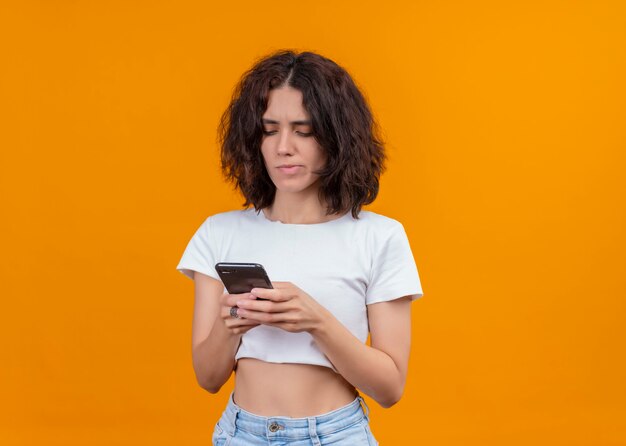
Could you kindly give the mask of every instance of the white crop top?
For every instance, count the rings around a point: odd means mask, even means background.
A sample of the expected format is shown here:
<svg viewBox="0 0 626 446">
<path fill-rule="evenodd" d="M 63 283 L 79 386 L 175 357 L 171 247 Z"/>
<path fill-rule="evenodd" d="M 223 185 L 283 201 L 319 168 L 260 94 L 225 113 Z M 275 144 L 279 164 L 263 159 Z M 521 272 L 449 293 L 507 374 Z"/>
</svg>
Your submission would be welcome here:
<svg viewBox="0 0 626 446">
<path fill-rule="evenodd" d="M 299 287 L 325 307 L 360 340 L 365 344 L 368 334 L 367 305 L 407 296 L 414 300 L 423 295 L 419 276 L 406 233 L 401 223 L 394 219 L 362 209 L 357 220 L 348 212 L 338 219 L 316 224 L 289 224 L 269 220 L 262 211 L 257 212 L 252 208 L 229 211 L 209 216 L 197 230 L 189 242 L 177 267 L 180 272 L 193 279 L 193 270 L 220 280 L 214 266 L 217 262 L 235 262 L 258 263 L 263 265 L 271 281 L 288 281 Z M 253 358 L 276 363 L 302 363 L 329 367 L 336 371 L 331 363 L 319 349 L 311 335 L 307 332 L 291 333 L 275 327 L 260 325 L 244 333 L 235 358 Z"/>
</svg>

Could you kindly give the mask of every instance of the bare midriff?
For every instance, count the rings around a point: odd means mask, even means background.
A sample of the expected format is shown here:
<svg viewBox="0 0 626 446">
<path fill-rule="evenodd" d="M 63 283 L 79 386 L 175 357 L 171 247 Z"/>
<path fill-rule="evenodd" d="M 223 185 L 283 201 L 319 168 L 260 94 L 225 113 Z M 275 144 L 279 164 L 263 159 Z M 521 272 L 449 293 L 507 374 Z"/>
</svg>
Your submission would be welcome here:
<svg viewBox="0 0 626 446">
<path fill-rule="evenodd" d="M 250 358 L 241 358 L 237 362 L 234 396 L 234 402 L 244 410 L 262 416 L 286 416 L 296 418 L 314 416 L 332 411 L 348 404 L 356 398 L 357 392 L 343 377 L 327 367 L 304 364 L 280 363 L 272 363 Z"/>
</svg>

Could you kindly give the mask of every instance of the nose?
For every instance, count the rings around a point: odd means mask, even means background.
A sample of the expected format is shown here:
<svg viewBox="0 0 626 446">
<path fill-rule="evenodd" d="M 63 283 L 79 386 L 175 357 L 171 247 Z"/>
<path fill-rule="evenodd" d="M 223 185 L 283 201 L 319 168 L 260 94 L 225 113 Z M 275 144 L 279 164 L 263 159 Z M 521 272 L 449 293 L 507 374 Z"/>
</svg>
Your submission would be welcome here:
<svg viewBox="0 0 626 446">
<path fill-rule="evenodd" d="M 277 140 L 277 145 L 276 150 L 279 155 L 289 155 L 293 154 L 294 149 L 292 136 L 289 131 L 279 132 L 279 137 Z"/>
</svg>

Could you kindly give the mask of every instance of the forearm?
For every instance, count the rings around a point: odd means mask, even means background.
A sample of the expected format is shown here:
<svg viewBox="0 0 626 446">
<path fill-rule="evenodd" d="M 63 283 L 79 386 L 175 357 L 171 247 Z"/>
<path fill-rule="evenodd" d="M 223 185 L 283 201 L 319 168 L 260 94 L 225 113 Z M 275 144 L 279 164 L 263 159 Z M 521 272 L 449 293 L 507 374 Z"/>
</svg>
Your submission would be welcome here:
<svg viewBox="0 0 626 446">
<path fill-rule="evenodd" d="M 371 347 L 363 343 L 332 315 L 329 312 L 319 326 L 310 331 L 320 349 L 329 359 L 336 369 L 346 380 L 379 403 L 382 407 L 390 407 L 400 399 L 404 388 L 404 377 L 400 370 L 391 357 L 384 352 Z"/>
<path fill-rule="evenodd" d="M 235 356 L 242 334 L 233 334 L 228 330 L 220 317 L 217 317 L 207 338 L 196 346 L 193 350 L 193 365 L 196 378 L 201 387 L 215 394 L 228 379 L 232 373 L 235 363 Z"/>
</svg>

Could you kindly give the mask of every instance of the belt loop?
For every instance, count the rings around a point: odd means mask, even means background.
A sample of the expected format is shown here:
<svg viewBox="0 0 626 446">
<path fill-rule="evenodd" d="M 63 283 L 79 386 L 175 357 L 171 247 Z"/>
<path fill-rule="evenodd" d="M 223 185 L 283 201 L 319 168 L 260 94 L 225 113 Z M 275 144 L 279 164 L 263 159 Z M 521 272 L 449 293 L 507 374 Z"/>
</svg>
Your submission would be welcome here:
<svg viewBox="0 0 626 446">
<path fill-rule="evenodd" d="M 369 408 L 367 404 L 363 398 L 360 395 L 357 397 L 360 402 L 362 406 L 362 411 L 363 409 L 365 419 L 369 422 Z"/>
<path fill-rule="evenodd" d="M 233 394 L 231 394 L 226 412 L 226 418 L 228 423 L 227 426 L 224 426 L 224 429 L 229 436 L 234 437 L 236 430 L 236 422 L 238 415 L 241 409 L 234 403 Z"/>
<path fill-rule="evenodd" d="M 316 427 L 317 423 L 316 418 L 314 417 L 308 417 L 309 432 L 309 436 L 313 446 L 321 446 L 320 440 L 319 440 Z"/>
<path fill-rule="evenodd" d="M 238 406 L 234 413 L 232 423 L 232 432 L 231 436 L 234 436 L 236 432 L 237 426 L 236 428 L 237 423 L 237 419 L 240 412 L 240 410 Z"/>
</svg>

